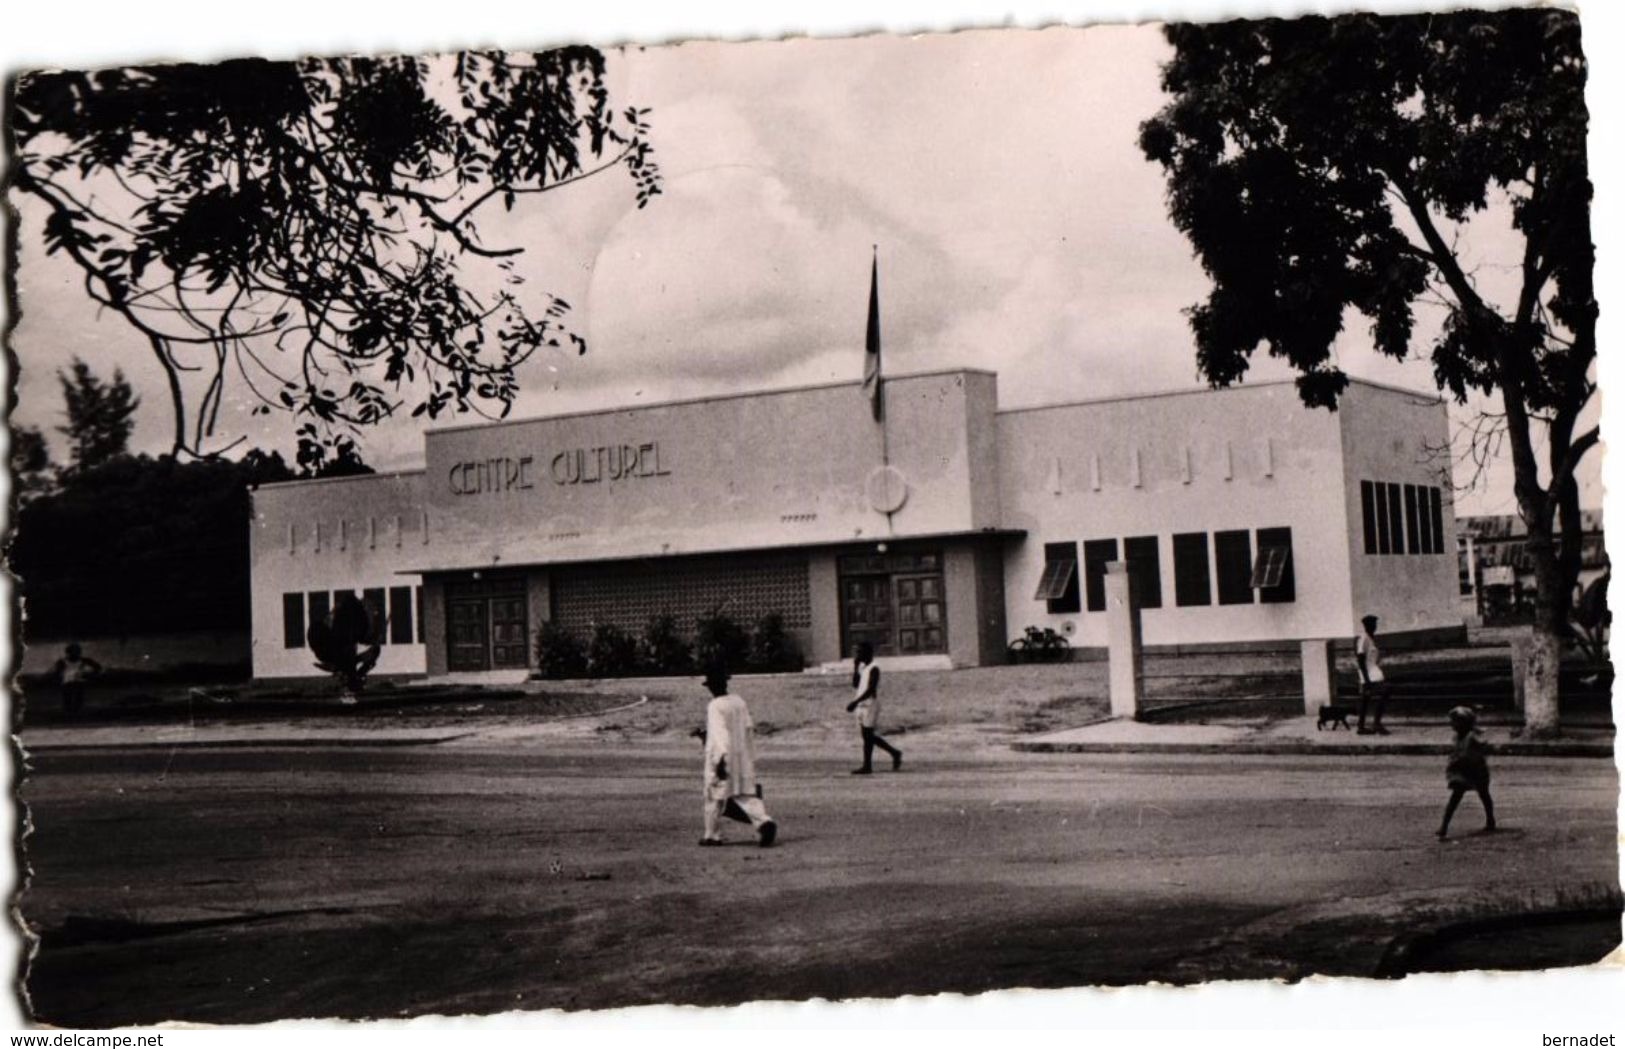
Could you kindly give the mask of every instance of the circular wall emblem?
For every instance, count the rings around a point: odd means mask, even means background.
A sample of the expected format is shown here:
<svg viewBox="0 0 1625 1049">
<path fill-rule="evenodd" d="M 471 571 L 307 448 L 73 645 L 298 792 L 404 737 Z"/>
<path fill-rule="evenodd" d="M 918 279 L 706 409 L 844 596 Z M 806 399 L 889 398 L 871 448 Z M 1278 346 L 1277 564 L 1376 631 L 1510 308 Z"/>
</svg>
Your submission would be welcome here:
<svg viewBox="0 0 1625 1049">
<path fill-rule="evenodd" d="M 878 512 L 886 514 L 894 513 L 905 504 L 908 494 L 908 485 L 902 473 L 897 468 L 888 465 L 874 469 L 868 476 L 866 483 L 867 494 L 871 506 Z"/>
</svg>

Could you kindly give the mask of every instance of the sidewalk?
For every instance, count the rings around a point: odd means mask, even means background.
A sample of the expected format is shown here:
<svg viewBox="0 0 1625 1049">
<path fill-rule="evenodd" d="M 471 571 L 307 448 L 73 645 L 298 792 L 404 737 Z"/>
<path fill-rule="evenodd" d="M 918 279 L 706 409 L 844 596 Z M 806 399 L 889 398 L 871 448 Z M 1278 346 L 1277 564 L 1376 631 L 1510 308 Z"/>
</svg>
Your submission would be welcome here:
<svg viewBox="0 0 1625 1049">
<path fill-rule="evenodd" d="M 177 748 L 202 747 L 404 746 L 441 744 L 480 732 L 476 725 L 465 729 L 444 726 L 420 728 L 368 726 L 351 722 L 339 725 L 327 720 L 310 719 L 198 725 L 179 723 L 134 723 L 73 726 L 31 727 L 12 737 L 27 752 L 51 750 L 141 747 Z"/>
<path fill-rule="evenodd" d="M 1046 734 L 1011 738 L 1010 748 L 1023 753 L 1233 753 L 1255 755 L 1444 755 L 1450 751 L 1450 731 L 1433 719 L 1389 718 L 1389 736 L 1360 736 L 1348 730 L 1317 730 L 1313 717 L 1184 723 L 1152 723 L 1109 719 Z M 19 739 L 26 751 L 136 747 L 188 748 L 200 747 L 425 746 L 461 741 L 508 743 L 571 738 L 560 733 L 561 720 L 499 723 L 475 717 L 462 724 L 425 727 L 312 718 L 236 723 L 127 723 L 28 727 Z M 1537 741 L 1518 738 L 1516 725 L 1492 722 L 1482 728 L 1487 739 L 1500 755 L 1611 758 L 1616 734 L 1611 726 L 1592 724 L 1567 725 L 1560 738 Z M 673 743 L 665 739 L 648 741 L 652 746 Z M 927 732 L 915 737 L 923 744 L 931 734 Z"/>
<path fill-rule="evenodd" d="M 1308 755 L 1351 755 L 1372 754 L 1445 755 L 1451 751 L 1450 732 L 1435 719 L 1388 719 L 1389 736 L 1359 735 L 1348 730 L 1317 730 L 1314 717 L 1305 716 L 1275 720 L 1219 722 L 1200 724 L 1159 724 L 1112 718 L 1019 741 L 1012 745 L 1017 751 L 1051 753 L 1222 753 Z M 1516 735 L 1518 726 L 1493 723 L 1483 726 L 1483 734 L 1498 755 L 1612 758 L 1615 734 L 1611 726 L 1588 724 L 1565 726 L 1561 737 L 1547 740 L 1525 740 Z"/>
</svg>

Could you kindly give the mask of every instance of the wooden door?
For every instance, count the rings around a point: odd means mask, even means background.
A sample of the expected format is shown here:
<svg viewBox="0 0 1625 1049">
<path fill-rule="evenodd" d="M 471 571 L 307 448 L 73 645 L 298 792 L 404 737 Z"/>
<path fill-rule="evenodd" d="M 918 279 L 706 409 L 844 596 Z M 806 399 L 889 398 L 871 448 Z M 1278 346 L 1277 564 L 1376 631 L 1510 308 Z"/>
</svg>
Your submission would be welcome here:
<svg viewBox="0 0 1625 1049">
<path fill-rule="evenodd" d="M 903 655 L 945 652 L 943 580 L 940 574 L 899 574 L 892 579 L 895 594 L 897 651 Z"/>
<path fill-rule="evenodd" d="M 843 595 L 844 655 L 849 657 L 857 644 L 866 642 L 872 645 L 876 655 L 895 655 L 893 628 L 894 620 L 891 578 L 885 575 L 846 576 L 842 581 Z"/>
<path fill-rule="evenodd" d="M 526 599 L 523 595 L 493 597 L 490 602 L 491 638 L 491 666 L 498 668 L 526 667 L 527 663 L 527 648 L 528 632 Z"/>
<path fill-rule="evenodd" d="M 448 642 L 448 669 L 454 671 L 483 671 L 491 668 L 488 629 L 489 602 L 483 598 L 449 598 L 447 604 Z"/>
</svg>

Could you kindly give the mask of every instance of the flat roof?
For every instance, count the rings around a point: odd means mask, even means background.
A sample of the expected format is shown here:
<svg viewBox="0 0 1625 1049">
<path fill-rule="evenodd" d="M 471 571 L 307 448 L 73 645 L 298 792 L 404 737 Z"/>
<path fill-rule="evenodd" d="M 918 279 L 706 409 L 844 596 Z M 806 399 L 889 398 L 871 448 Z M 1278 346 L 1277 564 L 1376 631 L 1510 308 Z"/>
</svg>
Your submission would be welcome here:
<svg viewBox="0 0 1625 1049">
<path fill-rule="evenodd" d="M 491 422 L 461 424 L 430 429 L 424 432 L 438 434 L 586 417 L 743 399 L 769 397 L 847 387 L 862 387 L 863 380 L 834 381 L 779 388 L 707 395 L 638 404 L 528 416 Z M 997 378 L 996 373 L 986 368 L 948 368 L 894 375 L 882 375 L 884 381 L 908 380 L 959 374 L 977 374 Z"/>
<path fill-rule="evenodd" d="M 283 481 L 264 483 L 254 486 L 255 490 L 273 488 L 287 487 L 295 485 L 303 486 L 333 484 L 423 475 L 427 467 L 414 467 L 390 471 L 380 471 L 339 476 L 310 478 L 296 478 Z"/>
<path fill-rule="evenodd" d="M 1240 382 L 1227 386 L 1195 386 L 1141 393 L 1119 394 L 1030 406 L 998 409 L 996 414 L 1001 415 L 1050 410 L 1181 396 L 1213 394 L 1296 385 L 1295 379 L 1276 379 L 1252 383 Z M 1443 403 L 1443 397 L 1437 390 L 1431 391 L 1417 390 L 1350 376 L 1348 383 L 1424 399 L 1432 403 Z"/>
</svg>

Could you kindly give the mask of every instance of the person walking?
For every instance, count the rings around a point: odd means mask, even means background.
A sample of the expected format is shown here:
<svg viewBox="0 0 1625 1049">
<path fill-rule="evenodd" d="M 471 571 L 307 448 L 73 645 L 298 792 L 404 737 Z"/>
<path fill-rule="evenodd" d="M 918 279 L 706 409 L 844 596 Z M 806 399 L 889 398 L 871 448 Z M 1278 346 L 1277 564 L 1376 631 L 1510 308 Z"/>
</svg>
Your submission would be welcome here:
<svg viewBox="0 0 1625 1049">
<path fill-rule="evenodd" d="M 766 811 L 756 779 L 752 721 L 743 697 L 729 693 L 729 678 L 723 668 L 709 671 L 703 682 L 712 697 L 708 705 L 704 737 L 705 745 L 703 835 L 700 846 L 721 846 L 720 820 L 735 811 L 741 812 L 757 832 L 759 845 L 764 848 L 773 845 L 777 834 L 777 824 Z"/>
<path fill-rule="evenodd" d="M 65 716 L 76 717 L 83 709 L 87 678 L 102 671 L 102 667 L 96 660 L 82 655 L 82 648 L 77 642 L 66 645 L 64 656 L 54 663 L 53 672 L 60 686 L 62 709 Z"/>
<path fill-rule="evenodd" d="M 1384 709 L 1391 695 L 1391 686 L 1381 666 L 1381 651 L 1376 639 L 1379 618 L 1373 614 L 1362 617 L 1362 632 L 1356 639 L 1355 654 L 1361 680 L 1360 695 L 1361 699 L 1357 729 L 1359 735 L 1390 735 L 1382 722 Z M 1374 700 L 1375 709 L 1371 727 L 1367 728 L 1367 717 Z"/>
<path fill-rule="evenodd" d="M 901 770 L 903 756 L 901 751 L 888 743 L 876 730 L 880 705 L 878 691 L 881 671 L 874 663 L 873 646 L 865 641 L 855 647 L 852 683 L 856 694 L 846 708 L 848 712 L 856 712 L 862 741 L 863 764 L 852 772 L 856 775 L 871 775 L 873 752 L 877 746 L 891 756 L 893 771 Z"/>
<path fill-rule="evenodd" d="M 1452 751 L 1446 767 L 1447 784 L 1451 792 L 1437 836 L 1441 841 L 1446 838 L 1451 820 L 1466 792 L 1471 789 L 1479 796 L 1485 815 L 1485 832 L 1494 832 L 1496 828 L 1493 803 L 1489 791 L 1490 774 L 1486 756 L 1489 748 L 1476 727 L 1477 715 L 1471 707 L 1457 706 L 1449 711 L 1447 715 L 1455 735 Z"/>
</svg>

